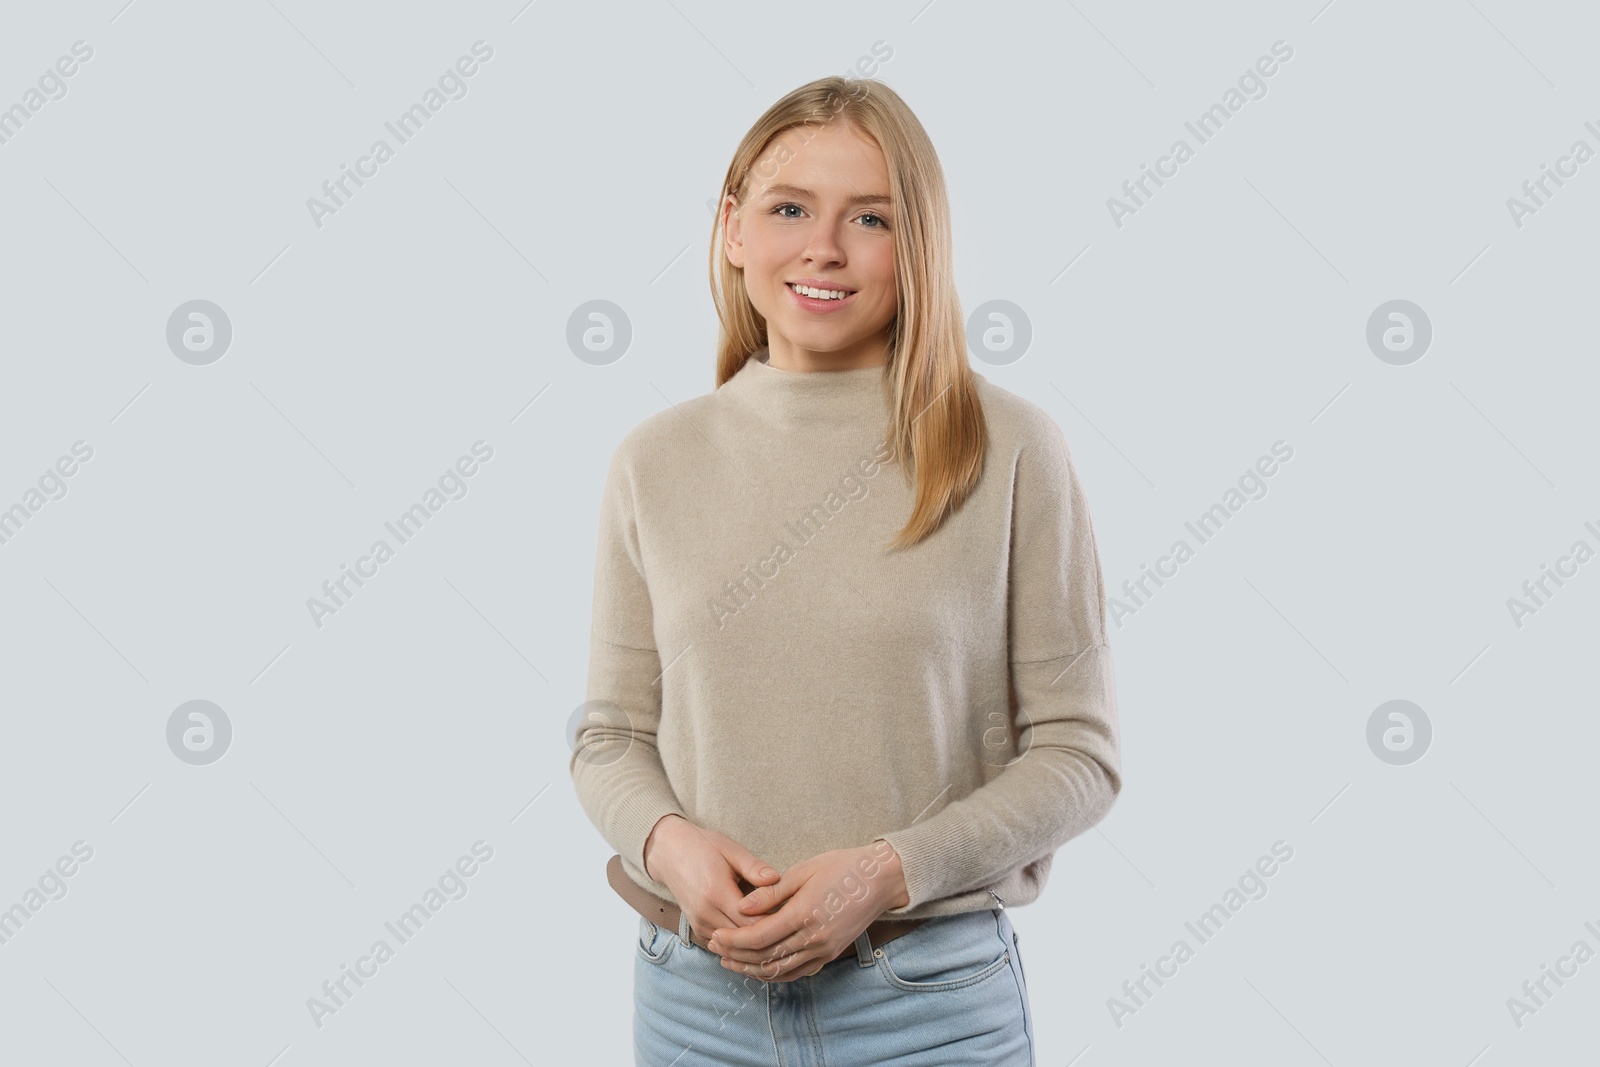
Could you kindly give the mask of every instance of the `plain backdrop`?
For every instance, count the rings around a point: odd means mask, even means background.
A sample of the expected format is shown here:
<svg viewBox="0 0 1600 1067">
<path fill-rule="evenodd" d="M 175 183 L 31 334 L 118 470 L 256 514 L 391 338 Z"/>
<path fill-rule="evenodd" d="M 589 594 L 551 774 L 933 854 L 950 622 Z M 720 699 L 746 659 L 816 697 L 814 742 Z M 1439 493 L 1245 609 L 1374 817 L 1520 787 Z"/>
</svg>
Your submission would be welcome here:
<svg viewBox="0 0 1600 1067">
<path fill-rule="evenodd" d="M 1112 610 L 1126 789 L 1103 824 L 1061 848 L 1043 898 L 1012 915 L 1023 941 L 1041 1064 L 1558 1064 L 1592 1048 L 1600 963 L 1590 960 L 1518 1019 L 1507 1002 L 1600 926 L 1593 656 L 1600 589 L 1593 324 L 1600 134 L 1594 12 L 1575 2 L 1004 4 L 896 2 L 826 8 L 671 0 L 618 4 L 112 1 L 12 8 L 0 37 L 0 129 L 0 507 L 27 514 L 0 547 L 0 908 L 23 908 L 0 952 L 0 1062 L 23 1065 L 629 1064 L 635 916 L 604 883 L 605 845 L 572 794 L 566 728 L 584 693 L 598 491 L 615 442 L 643 417 L 713 388 L 708 207 L 739 137 L 785 91 L 868 58 L 926 124 L 949 178 L 963 314 L 978 328 L 1026 326 L 1026 347 L 974 348 L 973 367 L 1056 417 L 1087 488 Z M 1187 930 L 1279 841 L 1293 853 L 1205 944 Z M 386 129 L 481 42 L 493 51 L 404 143 Z M 1432 732 L 1391 763 L 1368 724 L 1393 699 L 1420 709 Z M 317 1019 L 307 1003 L 383 938 L 396 950 L 334 1013 Z M 382 138 L 394 151 L 331 215 L 307 206 Z M 1194 953 L 1129 1015 L 1110 1002 L 1182 938 Z M 332 613 L 312 603 L 380 538 L 395 551 Z M 569 340 L 597 300 L 625 342 L 596 361 Z M 443 879 L 458 890 L 404 943 L 385 928 Z M 1194 152 L 1138 206 L 1122 190 L 1182 139 Z M 188 701 L 206 701 L 211 729 L 210 763 L 184 759 Z M 1124 591 L 1183 539 L 1194 553 L 1148 594 Z M 1234 91 L 1278 41 L 1292 49 L 1255 97 Z M 1519 619 L 1509 603 L 1550 566 L 1568 574 Z M 426 526 L 402 543 L 384 525 L 433 499 Z M 1250 498 L 1248 473 L 1281 442 L 1293 452 Z M 1185 526 L 1219 503 L 1231 517 L 1203 544 Z M 1373 316 L 1411 337 L 1396 353 L 1368 341 Z M 1220 103 L 1228 122 L 1203 143 L 1185 125 Z M 1532 202 L 1523 187 L 1560 166 L 1570 175 Z M 197 358 L 180 338 L 206 320 L 213 332 Z"/>
</svg>

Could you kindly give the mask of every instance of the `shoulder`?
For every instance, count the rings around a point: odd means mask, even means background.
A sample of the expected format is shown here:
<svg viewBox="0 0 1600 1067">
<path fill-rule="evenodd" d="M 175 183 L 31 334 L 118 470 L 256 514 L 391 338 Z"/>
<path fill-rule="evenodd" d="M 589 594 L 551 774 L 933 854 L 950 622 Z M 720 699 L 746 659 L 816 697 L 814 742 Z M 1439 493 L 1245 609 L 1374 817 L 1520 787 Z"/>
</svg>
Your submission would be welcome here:
<svg viewBox="0 0 1600 1067">
<path fill-rule="evenodd" d="M 717 393 L 707 393 L 672 404 L 643 418 L 623 435 L 613 450 L 611 465 L 613 472 L 632 476 L 673 463 L 675 458 L 692 454 L 702 439 L 700 427 L 712 413 L 717 401 Z"/>
<path fill-rule="evenodd" d="M 974 372 L 978 395 L 983 408 L 991 446 L 998 458 L 1005 457 L 1014 464 L 1041 465 L 1065 475 L 1071 472 L 1070 450 L 1064 432 L 1054 416 L 1036 402 L 996 384 L 981 374 Z"/>
</svg>

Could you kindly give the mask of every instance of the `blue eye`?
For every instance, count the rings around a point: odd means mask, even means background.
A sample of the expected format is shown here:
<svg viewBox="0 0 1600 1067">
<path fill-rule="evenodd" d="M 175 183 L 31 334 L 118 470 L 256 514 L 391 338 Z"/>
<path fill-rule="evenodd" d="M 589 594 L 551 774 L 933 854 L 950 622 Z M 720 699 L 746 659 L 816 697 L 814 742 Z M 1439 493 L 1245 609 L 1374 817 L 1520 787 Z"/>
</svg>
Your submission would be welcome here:
<svg viewBox="0 0 1600 1067">
<path fill-rule="evenodd" d="M 858 218 L 872 218 L 877 224 L 866 228 L 882 229 L 887 227 L 887 219 L 874 213 L 868 212 Z M 798 211 L 804 211 L 791 201 L 775 206 L 768 214 L 776 214 L 787 208 L 794 208 Z M 797 216 L 785 215 L 781 217 L 793 219 Z"/>
</svg>

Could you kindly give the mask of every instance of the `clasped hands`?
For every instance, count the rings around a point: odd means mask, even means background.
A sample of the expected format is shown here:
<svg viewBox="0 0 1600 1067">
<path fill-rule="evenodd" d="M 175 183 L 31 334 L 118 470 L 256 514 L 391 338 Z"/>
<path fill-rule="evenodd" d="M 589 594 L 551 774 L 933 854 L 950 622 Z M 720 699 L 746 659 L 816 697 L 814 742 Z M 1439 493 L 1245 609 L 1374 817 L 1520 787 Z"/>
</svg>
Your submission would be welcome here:
<svg viewBox="0 0 1600 1067">
<path fill-rule="evenodd" d="M 661 818 L 647 840 L 644 857 L 647 874 L 670 888 L 696 934 L 707 940 L 724 968 L 765 981 L 789 981 L 811 975 L 837 956 L 885 911 L 910 903 L 899 856 L 887 841 L 879 840 L 865 847 L 829 851 L 799 862 L 780 873 L 733 839 L 674 815 Z"/>
</svg>

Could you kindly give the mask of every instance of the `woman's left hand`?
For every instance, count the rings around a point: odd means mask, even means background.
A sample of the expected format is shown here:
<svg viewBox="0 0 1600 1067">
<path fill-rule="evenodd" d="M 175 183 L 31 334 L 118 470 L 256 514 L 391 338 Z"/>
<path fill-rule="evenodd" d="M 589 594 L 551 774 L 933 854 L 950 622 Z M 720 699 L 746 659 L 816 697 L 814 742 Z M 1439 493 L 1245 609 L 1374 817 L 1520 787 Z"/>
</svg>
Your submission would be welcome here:
<svg viewBox="0 0 1600 1067">
<path fill-rule="evenodd" d="M 836 957 L 885 911 L 905 904 L 907 897 L 898 855 L 885 840 L 862 848 L 833 850 L 792 865 L 775 884 L 754 889 L 740 907 L 746 914 L 759 914 L 783 906 L 747 927 L 716 929 L 710 942 L 711 949 L 723 957 L 723 967 L 768 981 L 790 981 L 813 973 Z"/>
</svg>

